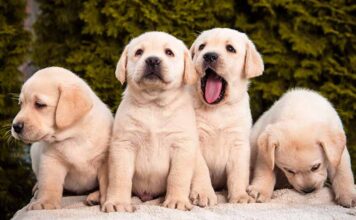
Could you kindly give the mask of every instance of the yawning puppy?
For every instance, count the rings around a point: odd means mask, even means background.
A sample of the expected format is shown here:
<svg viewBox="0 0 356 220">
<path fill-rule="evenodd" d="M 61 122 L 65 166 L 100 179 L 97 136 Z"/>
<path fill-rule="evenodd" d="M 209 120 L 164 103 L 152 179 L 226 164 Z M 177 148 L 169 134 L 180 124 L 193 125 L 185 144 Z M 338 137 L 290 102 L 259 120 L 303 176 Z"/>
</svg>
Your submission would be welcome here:
<svg viewBox="0 0 356 220">
<path fill-rule="evenodd" d="M 288 92 L 266 112 L 261 116 L 254 126 L 251 134 L 252 154 L 252 161 L 255 161 L 254 176 L 252 183 L 248 190 L 250 195 L 256 198 L 257 202 L 264 202 L 270 200 L 276 181 L 280 186 L 282 178 L 286 177 L 289 183 L 298 191 L 302 193 L 309 193 L 319 189 L 324 186 L 325 181 L 329 178 L 334 192 L 337 203 L 343 206 L 348 207 L 356 205 L 356 193 L 354 187 L 354 180 L 350 163 L 350 157 L 346 146 L 346 139 L 341 120 L 333 107 L 326 99 L 315 92 L 303 89 L 296 89 Z"/>
<path fill-rule="evenodd" d="M 107 212 L 120 211 L 134 211 L 131 202 L 131 192 L 138 196 L 143 202 L 167 193 L 163 205 L 166 207 L 184 210 L 190 209 L 189 194 L 193 170 L 198 159 L 197 155 L 199 143 L 193 104 L 185 85 L 193 83 L 197 78 L 187 49 L 183 43 L 171 35 L 161 32 L 148 32 L 132 40 L 126 47 L 117 65 L 116 75 L 121 83 L 128 82 L 120 105 L 116 113 L 113 131 L 113 136 L 109 156 L 109 181 L 107 199 L 102 209 Z M 206 175 L 209 180 L 208 172 L 206 167 Z"/>
<path fill-rule="evenodd" d="M 48 67 L 37 72 L 23 85 L 19 100 L 21 109 L 13 121 L 12 136 L 27 143 L 32 143 L 31 152 L 32 166 L 38 180 L 38 191 L 36 200 L 29 205 L 28 209 L 55 209 L 60 207 L 63 188 L 74 193 L 85 193 L 98 187 L 98 179 L 101 186 L 104 185 L 104 162 L 109 143 L 113 118 L 111 113 L 105 104 L 101 101 L 84 81 L 68 70 L 58 67 Z M 101 191 L 106 187 L 100 187 Z"/>
<path fill-rule="evenodd" d="M 264 68 L 262 59 L 260 55 L 253 44 L 246 35 L 235 30 L 223 28 L 216 28 L 211 30 L 205 31 L 196 39 L 191 48 L 191 53 L 195 67 L 200 77 L 200 79 L 193 90 L 193 96 L 195 100 L 195 107 L 200 139 L 200 146 L 209 169 L 212 183 L 215 189 L 228 188 L 228 198 L 230 203 L 243 203 L 247 202 L 251 199 L 246 192 L 249 181 L 249 169 L 250 147 L 249 138 L 252 121 L 249 104 L 249 97 L 247 92 L 248 86 L 248 79 L 262 74 Z M 193 185 L 197 185 L 194 180 Z"/>
</svg>

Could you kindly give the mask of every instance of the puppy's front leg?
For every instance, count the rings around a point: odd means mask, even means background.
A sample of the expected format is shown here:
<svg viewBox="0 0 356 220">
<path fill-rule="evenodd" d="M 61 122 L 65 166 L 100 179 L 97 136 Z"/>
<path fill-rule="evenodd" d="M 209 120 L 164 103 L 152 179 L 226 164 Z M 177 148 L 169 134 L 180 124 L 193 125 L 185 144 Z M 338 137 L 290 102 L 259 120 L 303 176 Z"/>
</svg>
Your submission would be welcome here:
<svg viewBox="0 0 356 220">
<path fill-rule="evenodd" d="M 337 170 L 330 170 L 330 173 L 332 185 L 335 195 L 335 199 L 337 203 L 345 207 L 352 207 L 356 206 L 356 194 L 354 184 L 354 180 L 353 175 L 351 170 L 350 157 L 347 148 L 344 149 L 340 163 L 336 169 Z"/>
<path fill-rule="evenodd" d="M 106 196 L 106 200 L 102 207 L 102 211 L 109 212 L 133 212 L 134 208 L 131 203 L 132 179 L 134 174 L 135 164 L 135 153 L 134 149 L 132 145 L 129 141 L 114 141 L 110 148 L 108 164 L 109 178 L 107 193 Z"/>
<path fill-rule="evenodd" d="M 62 198 L 64 180 L 67 173 L 67 169 L 57 158 L 45 155 L 42 155 L 39 169 L 38 180 L 38 191 L 36 200 L 30 204 L 27 209 L 29 210 L 52 209 L 59 209 L 61 205 L 61 196 Z"/>
<path fill-rule="evenodd" d="M 272 168 L 264 161 L 264 157 L 260 156 L 262 152 L 258 152 L 257 157 L 256 163 L 254 168 L 254 172 L 253 179 L 251 184 L 247 189 L 248 194 L 254 198 L 257 203 L 266 202 L 270 200 L 275 186 L 276 180 L 276 175 Z"/>
<path fill-rule="evenodd" d="M 103 205 L 106 200 L 107 191 L 108 187 L 108 166 L 107 161 L 105 161 L 100 168 L 98 172 L 99 187 L 100 197 L 100 205 L 103 206 Z"/>
<path fill-rule="evenodd" d="M 181 146 L 173 146 L 173 149 L 171 153 L 170 171 L 168 176 L 166 197 L 163 206 L 169 208 L 177 209 L 185 211 L 186 210 L 191 210 L 192 206 L 189 200 L 189 195 L 191 182 L 195 163 L 194 162 L 196 155 L 196 149 L 193 142 L 180 142 L 179 145 Z"/>
<path fill-rule="evenodd" d="M 108 177 L 107 166 L 108 166 L 106 161 L 99 167 L 98 172 L 98 174 L 99 190 L 96 191 L 89 194 L 86 199 L 86 203 L 89 205 L 95 205 L 99 204 L 102 206 L 106 200 L 106 196 L 108 184 Z"/>
<path fill-rule="evenodd" d="M 199 149 L 198 151 L 199 151 L 196 158 L 196 164 L 193 176 L 192 183 L 191 191 L 189 196 L 194 205 L 198 205 L 202 207 L 216 205 L 217 203 L 217 197 L 212 186 L 208 167 Z"/>
<path fill-rule="evenodd" d="M 247 203 L 252 201 L 252 198 L 248 195 L 246 191 L 248 186 L 249 180 L 249 168 L 250 152 L 250 148 L 248 139 L 241 142 L 234 143 L 236 144 L 232 147 L 230 151 L 230 155 L 227 164 L 227 181 L 228 195 L 228 199 L 230 203 Z"/>
</svg>

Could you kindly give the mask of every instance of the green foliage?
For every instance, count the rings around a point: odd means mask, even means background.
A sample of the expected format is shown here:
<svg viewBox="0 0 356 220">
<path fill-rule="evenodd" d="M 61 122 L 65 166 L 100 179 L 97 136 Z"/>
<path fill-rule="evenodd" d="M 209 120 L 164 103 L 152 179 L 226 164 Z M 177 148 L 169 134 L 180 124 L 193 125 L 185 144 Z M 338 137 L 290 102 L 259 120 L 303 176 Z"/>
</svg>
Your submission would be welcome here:
<svg viewBox="0 0 356 220">
<path fill-rule="evenodd" d="M 307 87 L 318 91 L 332 102 L 342 119 L 348 136 L 348 147 L 350 151 L 353 163 L 353 169 L 356 174 L 356 120 L 355 116 L 356 106 L 356 76 L 353 67 L 356 63 L 355 46 L 356 39 L 353 33 L 356 26 L 355 12 L 356 8 L 351 1 L 339 0 L 326 1 L 310 0 L 295 1 L 291 0 L 272 0 L 256 1 L 248 0 L 249 10 L 244 13 L 237 13 L 235 25 L 250 36 L 264 57 L 265 69 L 264 76 L 253 81 L 250 91 L 254 116 L 256 117 L 264 111 L 290 87 Z"/>
<path fill-rule="evenodd" d="M 353 162 L 354 171 L 356 171 L 356 119 L 354 115 L 356 108 L 356 75 L 352 67 L 356 65 L 355 44 L 355 6 L 351 0 L 244 0 L 238 1 L 228 0 L 224 1 L 210 0 L 174 0 L 170 1 L 156 0 L 121 0 L 111 1 L 89 0 L 81 1 L 59 0 L 38 0 L 41 12 L 35 25 L 35 41 L 32 47 L 32 59 L 40 68 L 53 65 L 62 66 L 70 69 L 85 79 L 102 99 L 114 110 L 119 105 L 122 88 L 114 76 L 115 66 L 121 52 L 130 39 L 146 31 L 157 30 L 171 33 L 189 45 L 201 31 L 215 27 L 230 27 L 247 33 L 263 55 L 266 69 L 264 75 L 253 80 L 250 89 L 252 110 L 255 119 L 288 89 L 297 86 L 310 88 L 319 91 L 333 103 L 343 120 L 348 136 L 349 147 Z M 0 8 L 7 12 L 0 15 L 0 67 L 1 91 L 0 102 L 1 124 L 14 116 L 13 102 L 7 94 L 19 91 L 19 73 L 16 68 L 22 61 L 27 48 L 28 36 L 21 28 L 23 16 L 23 1 L 8 1 L 0 0 Z M 19 172 L 15 174 L 9 172 L 17 169 L 17 157 L 23 154 L 15 152 L 12 167 L 0 171 L 0 175 L 8 175 L 0 181 L 16 178 L 23 174 L 22 179 L 26 178 L 28 174 Z M 1 153 L 0 162 L 3 168 L 3 155 L 10 155 Z M 8 152 L 14 148 L 1 147 Z M 29 193 L 22 188 L 22 192 Z"/>
<path fill-rule="evenodd" d="M 26 204 L 29 200 L 31 196 L 31 188 L 33 184 L 33 180 L 30 171 L 30 167 L 25 158 L 28 153 L 25 153 L 26 148 L 14 141 L 10 139 L 11 134 L 9 133 L 11 121 L 17 110 L 17 99 L 15 94 L 19 94 L 22 78 L 21 72 L 17 68 L 24 62 L 25 56 L 28 52 L 30 37 L 29 33 L 23 29 L 23 24 L 25 16 L 25 1 L 21 0 L 12 1 L 0 0 L 0 92 L 0 183 L 0 219 L 7 219 L 11 217 L 14 212 Z"/>
<path fill-rule="evenodd" d="M 115 109 L 119 103 L 122 89 L 114 76 L 115 65 L 124 46 L 132 38 L 146 31 L 157 30 L 171 33 L 190 45 L 201 31 L 215 27 L 231 27 L 247 33 L 263 55 L 266 68 L 264 75 L 254 80 L 250 88 L 252 110 L 255 119 L 288 89 L 296 86 L 309 88 L 319 91 L 328 98 L 335 106 L 343 120 L 348 135 L 349 145 L 356 172 L 356 120 L 354 114 L 356 107 L 356 89 L 355 84 L 356 76 L 352 67 L 356 64 L 354 31 L 356 22 L 355 13 L 356 8 L 352 1 L 342 0 L 323 1 L 319 0 L 261 0 L 225 1 L 203 0 L 196 1 L 184 0 L 165 1 L 161 0 L 121 0 L 111 1 L 87 0 L 80 3 L 76 1 L 55 0 L 50 2 L 41 0 L 40 5 L 43 12 L 36 25 L 37 40 L 35 44 L 34 61 L 41 67 L 52 65 L 60 65 L 71 69 L 85 78 L 103 100 Z"/>
<path fill-rule="evenodd" d="M 107 1 L 93 0 L 83 1 L 83 3 L 59 0 L 53 1 L 39 0 L 42 13 L 35 27 L 37 39 L 34 45 L 34 62 L 41 67 L 56 65 L 68 68 L 80 75 L 87 81 L 102 99 L 114 109 L 118 106 L 122 89 L 114 75 L 115 68 L 121 52 L 130 39 L 146 31 L 155 30 L 169 32 L 187 42 L 192 42 L 198 31 L 223 24 L 228 16 L 233 16 L 233 1 L 214 6 L 213 2 L 197 1 L 162 1 L 152 0 L 148 1 L 130 0 Z M 201 8 L 206 8 L 206 14 L 201 12 Z"/>
</svg>

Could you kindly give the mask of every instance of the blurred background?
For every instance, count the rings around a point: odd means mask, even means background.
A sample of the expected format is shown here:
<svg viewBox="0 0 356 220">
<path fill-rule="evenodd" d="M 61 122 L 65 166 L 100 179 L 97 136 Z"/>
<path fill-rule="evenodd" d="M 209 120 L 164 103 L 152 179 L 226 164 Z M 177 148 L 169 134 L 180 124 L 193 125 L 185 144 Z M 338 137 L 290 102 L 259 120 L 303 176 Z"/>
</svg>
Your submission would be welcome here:
<svg viewBox="0 0 356 220">
<path fill-rule="evenodd" d="M 119 103 L 122 88 L 114 76 L 115 66 L 121 52 L 130 39 L 146 31 L 156 30 L 168 32 L 183 40 L 189 46 L 201 31 L 215 27 L 230 27 L 246 33 L 256 45 L 257 49 L 262 53 L 265 64 L 264 75 L 253 80 L 249 91 L 251 98 L 251 106 L 255 120 L 277 100 L 287 89 L 295 87 L 307 87 L 318 91 L 329 99 L 334 105 L 341 117 L 348 136 L 348 147 L 352 157 L 354 173 L 356 169 L 356 76 L 355 72 L 356 58 L 355 49 L 356 17 L 356 3 L 351 0 L 231 0 L 220 1 L 206 0 L 173 0 L 169 1 L 159 0 L 148 0 L 144 1 L 134 0 L 85 0 L 81 1 L 69 0 L 0 0 L 0 219 L 8 219 L 20 208 L 29 202 L 34 181 L 29 158 L 29 147 L 11 138 L 10 129 L 11 121 L 18 110 L 17 99 L 23 82 L 39 68 L 56 65 L 70 69 L 85 79 L 101 98 L 115 111 Z"/>
</svg>

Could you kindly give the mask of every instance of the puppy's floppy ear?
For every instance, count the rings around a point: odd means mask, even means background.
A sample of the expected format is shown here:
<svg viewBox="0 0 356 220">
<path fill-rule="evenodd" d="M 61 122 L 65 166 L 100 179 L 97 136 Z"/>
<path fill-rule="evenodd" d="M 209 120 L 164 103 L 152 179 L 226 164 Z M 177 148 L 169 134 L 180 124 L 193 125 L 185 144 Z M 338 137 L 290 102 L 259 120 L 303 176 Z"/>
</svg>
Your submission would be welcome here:
<svg viewBox="0 0 356 220">
<path fill-rule="evenodd" d="M 343 152 L 346 146 L 346 138 L 345 134 L 343 130 L 339 128 L 333 128 L 328 125 L 324 124 L 326 125 L 321 125 L 322 127 L 321 126 L 319 130 L 320 132 L 319 143 L 322 147 L 329 163 L 333 168 L 335 168 L 339 165 L 342 155 Z"/>
<path fill-rule="evenodd" d="M 186 49 L 185 48 L 184 55 L 184 67 L 183 80 L 185 84 L 191 84 L 189 85 L 195 84 L 198 78 L 198 76 L 191 58 L 190 59 L 190 54 L 188 50 Z"/>
<path fill-rule="evenodd" d="M 195 53 L 196 42 L 193 42 L 193 43 L 190 48 L 191 59 L 194 59 Z"/>
<path fill-rule="evenodd" d="M 81 86 L 75 85 L 63 85 L 59 87 L 59 98 L 56 110 L 55 117 L 56 126 L 60 129 L 66 128 L 70 126 L 79 120 L 91 109 L 93 105 L 92 101 L 90 97 L 84 90 Z"/>
<path fill-rule="evenodd" d="M 257 156 L 261 163 L 264 162 L 268 169 L 269 169 L 273 170 L 275 165 L 275 151 L 279 144 L 278 139 L 278 134 L 276 130 L 276 126 L 274 125 L 268 125 L 258 138 L 257 142 L 258 148 L 258 154 Z"/>
<path fill-rule="evenodd" d="M 247 41 L 246 50 L 244 68 L 244 73 L 246 78 L 251 78 L 256 77 L 263 74 L 264 69 L 264 65 L 263 60 L 260 54 L 257 50 L 255 46 L 251 40 L 247 38 L 247 36 L 246 35 Z"/>
<path fill-rule="evenodd" d="M 121 82 L 119 83 L 124 84 L 126 80 L 127 70 L 127 61 L 128 57 L 127 53 L 128 51 L 128 47 L 127 45 L 122 53 L 120 58 L 117 64 L 115 72 L 116 78 Z"/>
</svg>

